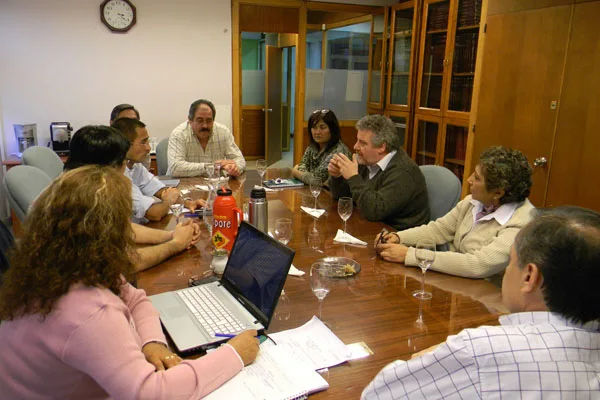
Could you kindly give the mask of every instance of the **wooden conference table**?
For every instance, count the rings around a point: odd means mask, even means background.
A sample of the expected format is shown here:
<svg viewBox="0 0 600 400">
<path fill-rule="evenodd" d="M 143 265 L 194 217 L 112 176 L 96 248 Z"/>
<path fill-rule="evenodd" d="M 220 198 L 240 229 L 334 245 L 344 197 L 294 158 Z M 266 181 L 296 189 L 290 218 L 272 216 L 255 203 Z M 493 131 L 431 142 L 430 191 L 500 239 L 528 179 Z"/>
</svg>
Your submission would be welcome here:
<svg viewBox="0 0 600 400">
<path fill-rule="evenodd" d="M 333 243 L 337 229 L 343 229 L 343 223 L 338 215 L 335 202 L 326 190 L 318 197 L 318 207 L 327 211 L 317 221 L 300 209 L 302 205 L 314 207 L 314 199 L 307 187 L 268 192 L 269 230 L 273 229 L 276 218 L 283 217 L 291 218 L 293 225 L 293 236 L 288 245 L 296 250 L 294 265 L 307 273 L 302 277 L 288 276 L 284 289 L 288 300 L 279 302 L 268 333 L 299 327 L 318 313 L 317 300 L 310 288 L 308 273 L 312 263 L 325 256 L 342 256 L 352 258 L 361 264 L 362 270 L 356 276 L 338 281 L 323 302 L 323 320 L 331 324 L 333 332 L 346 344 L 364 342 L 374 354 L 329 369 L 325 376 L 330 385 L 329 389 L 311 396 L 316 399 L 357 399 L 364 388 L 385 365 L 396 359 L 408 360 L 413 353 L 444 341 L 448 335 L 454 334 L 465 328 L 486 324 L 497 325 L 497 315 L 506 311 L 500 304 L 501 294 L 499 289 L 487 281 L 459 278 L 428 271 L 426 277 L 426 290 L 433 292 L 433 298 L 422 303 L 411 295 L 413 291 L 420 288 L 420 270 L 384 261 L 375 255 L 372 240 L 384 225 L 366 221 L 356 209 L 348 221 L 348 233 L 367 242 L 367 247 Z M 150 295 L 186 287 L 190 276 L 201 274 L 209 269 L 211 257 L 207 230 L 203 227 L 203 237 L 195 247 L 169 259 L 154 268 L 138 273 L 137 284 Z M 259 179 L 256 171 L 249 171 L 237 180 L 228 181 L 240 206 L 250 190 Z M 308 233 L 316 227 L 322 239 L 318 252 L 307 244 Z M 183 178 L 179 187 L 192 188 L 195 183 L 206 183 L 200 178 Z M 174 223 L 169 216 L 151 226 L 159 228 L 172 229 Z M 289 175 L 289 170 L 268 170 L 270 178 Z M 424 325 L 414 324 L 422 306 Z M 193 197 L 206 197 L 206 192 L 194 191 Z"/>
</svg>

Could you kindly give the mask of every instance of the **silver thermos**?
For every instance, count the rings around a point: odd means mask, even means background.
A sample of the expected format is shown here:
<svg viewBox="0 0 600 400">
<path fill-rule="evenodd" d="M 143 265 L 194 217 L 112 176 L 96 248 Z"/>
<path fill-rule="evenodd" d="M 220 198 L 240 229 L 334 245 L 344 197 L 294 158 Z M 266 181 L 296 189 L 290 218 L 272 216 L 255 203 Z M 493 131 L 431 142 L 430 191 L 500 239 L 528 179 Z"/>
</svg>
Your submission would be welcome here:
<svg viewBox="0 0 600 400">
<path fill-rule="evenodd" d="M 266 196 L 266 192 L 264 188 L 253 188 L 250 195 L 248 211 L 249 222 L 255 227 L 265 233 L 268 233 L 268 206 Z"/>
</svg>

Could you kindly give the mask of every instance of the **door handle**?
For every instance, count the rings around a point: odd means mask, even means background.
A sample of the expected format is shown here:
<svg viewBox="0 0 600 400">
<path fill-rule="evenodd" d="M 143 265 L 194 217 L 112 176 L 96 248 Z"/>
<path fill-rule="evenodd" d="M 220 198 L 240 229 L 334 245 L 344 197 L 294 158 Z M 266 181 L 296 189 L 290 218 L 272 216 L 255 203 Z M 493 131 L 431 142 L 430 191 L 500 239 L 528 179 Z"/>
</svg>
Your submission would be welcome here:
<svg viewBox="0 0 600 400">
<path fill-rule="evenodd" d="M 544 157 L 538 157 L 540 158 L 536 158 L 533 162 L 534 167 L 543 167 L 547 165 L 547 159 Z"/>
<path fill-rule="evenodd" d="M 273 111 L 270 107 L 269 109 L 262 108 L 262 111 L 265 112 L 272 112 Z"/>
</svg>

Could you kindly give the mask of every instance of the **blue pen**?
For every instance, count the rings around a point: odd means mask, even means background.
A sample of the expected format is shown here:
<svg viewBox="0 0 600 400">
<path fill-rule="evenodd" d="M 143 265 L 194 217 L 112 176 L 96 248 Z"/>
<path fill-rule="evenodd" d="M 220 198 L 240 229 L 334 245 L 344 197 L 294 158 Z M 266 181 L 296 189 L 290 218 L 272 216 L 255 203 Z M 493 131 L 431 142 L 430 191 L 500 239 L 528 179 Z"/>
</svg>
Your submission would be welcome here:
<svg viewBox="0 0 600 400">
<path fill-rule="evenodd" d="M 217 337 L 232 338 L 236 336 L 235 334 L 229 334 L 219 333 L 215 333 L 214 336 Z"/>
</svg>

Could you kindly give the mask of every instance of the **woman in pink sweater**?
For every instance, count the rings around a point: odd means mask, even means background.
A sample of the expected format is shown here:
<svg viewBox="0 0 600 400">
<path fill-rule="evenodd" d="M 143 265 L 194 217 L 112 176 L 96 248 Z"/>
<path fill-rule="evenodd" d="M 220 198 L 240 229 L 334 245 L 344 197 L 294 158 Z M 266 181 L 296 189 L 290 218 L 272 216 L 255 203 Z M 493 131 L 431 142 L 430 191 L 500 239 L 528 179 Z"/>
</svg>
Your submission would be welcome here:
<svg viewBox="0 0 600 400">
<path fill-rule="evenodd" d="M 83 399 L 196 399 L 206 395 L 237 374 L 244 366 L 254 360 L 259 351 L 255 331 L 244 332 L 217 350 L 199 359 L 183 361 L 167 349 L 157 313 L 143 291 L 134 288 L 124 280 L 133 270 L 132 256 L 135 252 L 129 217 L 131 213 L 131 182 L 112 167 L 87 166 L 65 173 L 40 195 L 28 215 L 24 233 L 19 242 L 0 291 L 0 342 L 3 348 L 0 354 L 0 396 L 4 399 Z"/>
</svg>

